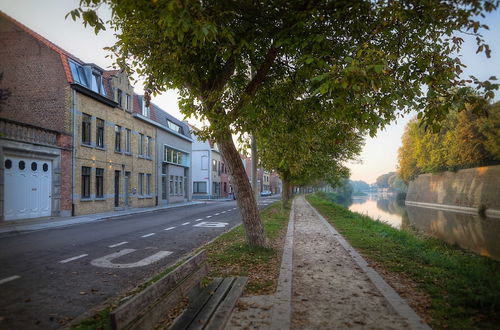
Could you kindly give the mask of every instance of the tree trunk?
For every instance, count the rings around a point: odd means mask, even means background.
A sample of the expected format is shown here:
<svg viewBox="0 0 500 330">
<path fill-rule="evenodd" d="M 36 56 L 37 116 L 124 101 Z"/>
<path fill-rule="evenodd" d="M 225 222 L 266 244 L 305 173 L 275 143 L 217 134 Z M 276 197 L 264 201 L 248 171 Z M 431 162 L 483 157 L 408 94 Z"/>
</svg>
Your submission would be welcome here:
<svg viewBox="0 0 500 330">
<path fill-rule="evenodd" d="M 290 185 L 288 180 L 284 179 L 283 179 L 282 198 L 282 204 L 284 208 L 288 207 L 289 200 L 290 198 Z"/>
<path fill-rule="evenodd" d="M 223 134 L 220 134 L 217 140 L 218 147 L 220 148 L 221 154 L 229 170 L 231 176 L 236 196 L 237 203 L 239 207 L 246 236 L 246 242 L 251 247 L 267 247 L 266 236 L 262 224 L 259 211 L 256 203 L 256 199 L 248 178 L 239 153 L 236 148 L 229 130 Z"/>
</svg>

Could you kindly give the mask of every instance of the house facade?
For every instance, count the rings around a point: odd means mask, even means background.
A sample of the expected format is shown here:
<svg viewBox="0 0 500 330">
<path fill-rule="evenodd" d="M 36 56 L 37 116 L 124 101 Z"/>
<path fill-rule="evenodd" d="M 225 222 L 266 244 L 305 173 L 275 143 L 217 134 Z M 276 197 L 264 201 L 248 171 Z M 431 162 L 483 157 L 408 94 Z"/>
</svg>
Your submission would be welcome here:
<svg viewBox="0 0 500 330">
<path fill-rule="evenodd" d="M 73 111 L 75 118 L 75 135 L 74 174 L 75 188 L 73 193 L 74 213 L 76 215 L 102 212 L 129 208 L 155 206 L 155 198 L 155 130 L 153 125 L 134 118 L 133 92 L 125 73 L 116 71 L 106 72 L 94 65 L 90 65 L 70 60 L 70 69 L 74 78 Z"/>
<path fill-rule="evenodd" d="M 8 16 L 0 12 L 0 72 L 2 76 L 0 88 L 8 90 L 10 95 L 0 109 L 0 221 L 8 221 L 27 218 L 70 216 L 72 209 L 71 190 L 72 120 L 70 109 L 71 91 L 71 76 L 68 69 L 67 61 L 72 55 L 63 50 Z"/>
<path fill-rule="evenodd" d="M 193 143 L 192 154 L 193 191 L 192 189 L 193 199 L 216 199 L 229 197 L 232 190 L 229 183 L 229 178 L 227 168 L 224 163 L 216 144 L 209 141 L 202 141 L 196 134 L 196 129 L 192 127 Z"/>
<path fill-rule="evenodd" d="M 188 125 L 172 116 L 151 101 L 147 108 L 143 96 L 135 95 L 137 106 L 135 110 L 134 117 L 139 120 L 149 123 L 155 127 L 155 131 L 156 159 L 155 164 L 157 194 L 157 204 L 164 205 L 183 202 L 187 202 L 192 200 L 192 180 L 191 163 L 192 141 Z"/>
</svg>

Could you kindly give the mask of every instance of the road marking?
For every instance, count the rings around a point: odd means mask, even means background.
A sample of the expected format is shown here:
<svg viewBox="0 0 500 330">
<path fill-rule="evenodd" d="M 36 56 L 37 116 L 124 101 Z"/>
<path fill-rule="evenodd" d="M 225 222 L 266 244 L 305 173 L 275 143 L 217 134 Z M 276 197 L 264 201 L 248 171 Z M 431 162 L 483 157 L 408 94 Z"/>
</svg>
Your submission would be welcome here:
<svg viewBox="0 0 500 330">
<path fill-rule="evenodd" d="M 222 228 L 228 225 L 228 223 L 222 222 L 201 222 L 197 224 L 192 227 L 197 227 L 214 228 Z"/>
<path fill-rule="evenodd" d="M 196 219 L 195 221 L 202 221 L 204 219 L 198 218 L 200 219 Z"/>
<path fill-rule="evenodd" d="M 186 222 L 182 224 L 184 226 L 190 224 L 190 222 Z"/>
<path fill-rule="evenodd" d="M 155 233 L 151 233 L 141 236 L 143 238 L 149 237 L 155 235 Z"/>
<path fill-rule="evenodd" d="M 223 214 L 227 212 L 225 211 L 220 212 Z"/>
<path fill-rule="evenodd" d="M 150 256 L 136 262 L 132 263 L 125 263 L 121 264 L 112 262 L 113 260 L 136 251 L 136 249 L 126 249 L 107 255 L 103 257 L 92 260 L 91 263 L 93 266 L 105 268 L 126 268 L 143 267 L 158 261 L 163 258 L 164 258 L 173 253 L 169 251 L 160 251 Z"/>
<path fill-rule="evenodd" d="M 63 261 L 59 261 L 59 263 L 65 263 L 78 259 L 88 256 L 88 254 L 84 254 L 77 256 L 62 260 Z"/>
<path fill-rule="evenodd" d="M 208 215 L 210 216 L 206 216 L 206 218 L 211 218 L 213 216 Z"/>
<path fill-rule="evenodd" d="M 215 213 L 217 214 L 213 214 L 216 216 L 220 215 L 220 213 Z"/>
<path fill-rule="evenodd" d="M 11 276 L 0 280 L 0 284 L 3 284 L 17 279 L 21 277 L 17 275 L 13 275 L 15 276 Z"/>
<path fill-rule="evenodd" d="M 229 212 L 233 210 L 231 209 L 226 210 Z"/>
<path fill-rule="evenodd" d="M 163 230 L 168 231 L 173 229 L 176 227 L 169 227 Z"/>
<path fill-rule="evenodd" d="M 233 208 L 233 210 L 236 210 L 238 208 Z"/>
<path fill-rule="evenodd" d="M 117 243 L 109 246 L 109 248 L 112 248 L 120 246 L 129 243 L 126 241 L 122 241 L 124 242 Z"/>
</svg>

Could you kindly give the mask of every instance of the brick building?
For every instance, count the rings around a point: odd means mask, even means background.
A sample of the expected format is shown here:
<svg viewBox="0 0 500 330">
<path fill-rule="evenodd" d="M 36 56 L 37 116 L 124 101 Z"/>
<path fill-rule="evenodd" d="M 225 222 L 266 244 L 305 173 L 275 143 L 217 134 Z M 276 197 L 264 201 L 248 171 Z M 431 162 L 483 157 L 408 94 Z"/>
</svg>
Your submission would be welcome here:
<svg viewBox="0 0 500 330">
<path fill-rule="evenodd" d="M 0 11 L 0 71 L 3 75 L 0 88 L 9 90 L 10 96 L 0 110 L 0 221 L 42 217 L 70 215 L 72 210 L 71 193 L 71 179 L 72 119 L 71 110 L 72 79 L 67 58 L 75 58 L 73 56 Z"/>
<path fill-rule="evenodd" d="M 156 202 L 156 164 L 155 126 L 134 112 L 140 105 L 134 103 L 134 93 L 127 76 L 120 71 L 106 71 L 94 64 L 84 62 L 8 16 L 0 12 L 0 72 L 4 74 L 0 87 L 9 91 L 11 95 L 0 111 L 0 221 L 42 217 L 75 215 L 109 211 L 119 208 L 155 206 Z"/>
</svg>

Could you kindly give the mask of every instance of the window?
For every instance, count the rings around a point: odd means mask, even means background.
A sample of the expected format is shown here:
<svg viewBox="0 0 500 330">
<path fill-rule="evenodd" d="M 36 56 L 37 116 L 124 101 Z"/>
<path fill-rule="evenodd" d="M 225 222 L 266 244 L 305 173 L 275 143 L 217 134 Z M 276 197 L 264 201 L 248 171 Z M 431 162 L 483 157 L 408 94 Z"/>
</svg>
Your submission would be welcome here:
<svg viewBox="0 0 500 330">
<path fill-rule="evenodd" d="M 203 181 L 201 182 L 193 182 L 193 193 L 207 193 L 207 182 Z"/>
<path fill-rule="evenodd" d="M 103 198 L 104 196 L 104 169 L 100 168 L 96 168 L 96 198 Z"/>
<path fill-rule="evenodd" d="M 101 74 L 97 72 L 93 72 L 92 75 L 92 84 L 91 89 L 95 92 L 100 94 L 105 95 L 102 78 Z"/>
<path fill-rule="evenodd" d="M 180 176 L 179 179 L 179 195 L 183 196 L 184 194 L 184 177 Z"/>
<path fill-rule="evenodd" d="M 179 152 L 177 152 L 177 161 L 178 159 L 177 163 L 179 164 L 183 164 L 183 153 Z"/>
<path fill-rule="evenodd" d="M 82 133 L 81 131 L 82 137 L 82 143 L 90 145 L 91 143 L 91 116 L 87 114 L 83 113 L 82 116 Z"/>
<path fill-rule="evenodd" d="M 123 98 L 123 94 L 121 89 L 117 89 L 117 102 L 120 108 L 124 107 L 123 106 L 123 102 L 122 100 Z"/>
<path fill-rule="evenodd" d="M 228 183 L 224 182 L 224 193 L 227 193 L 227 184 Z"/>
<path fill-rule="evenodd" d="M 148 136 L 146 138 L 146 157 L 151 158 L 151 142 L 152 138 Z"/>
<path fill-rule="evenodd" d="M 204 170 L 208 170 L 208 157 L 206 156 L 202 156 L 201 159 L 201 169 Z"/>
<path fill-rule="evenodd" d="M 178 152 L 173 151 L 173 155 L 172 162 L 177 164 L 179 163 L 178 160 Z"/>
<path fill-rule="evenodd" d="M 144 136 L 143 134 L 139 134 L 139 138 L 138 153 L 141 156 L 145 155 L 144 154 Z"/>
<path fill-rule="evenodd" d="M 167 119 L 167 127 L 181 134 L 183 134 L 183 132 L 182 127 L 178 125 Z"/>
<path fill-rule="evenodd" d="M 125 142 L 125 152 L 130 153 L 131 151 L 131 130 L 127 128 L 126 127 L 125 133 L 126 131 Z"/>
<path fill-rule="evenodd" d="M 85 73 L 83 67 L 71 61 L 70 62 L 70 66 L 71 72 L 75 81 L 76 82 L 82 85 L 87 87 L 88 85 Z"/>
<path fill-rule="evenodd" d="M 82 187 L 81 198 L 90 198 L 90 180 L 91 168 L 89 167 L 84 167 L 86 166 L 82 167 Z"/>
<path fill-rule="evenodd" d="M 143 173 L 139 173 L 138 176 L 138 191 L 140 196 L 142 196 L 144 193 L 144 175 Z"/>
<path fill-rule="evenodd" d="M 173 156 L 173 150 L 165 147 L 165 161 L 170 162 L 172 162 Z"/>
<path fill-rule="evenodd" d="M 151 195 L 151 174 L 146 174 L 146 193 L 147 195 Z"/>
<path fill-rule="evenodd" d="M 146 101 L 143 96 L 142 101 L 142 115 L 149 118 L 150 116 L 150 110 L 149 106 L 146 106 Z"/>
<path fill-rule="evenodd" d="M 121 126 L 117 125 L 115 125 L 115 151 L 120 152 L 121 152 Z"/>
<path fill-rule="evenodd" d="M 96 121 L 96 146 L 99 147 L 103 148 L 104 146 L 104 120 L 97 118 Z"/>
<path fill-rule="evenodd" d="M 126 95 L 126 109 L 129 110 L 131 109 L 131 95 L 127 94 Z"/>
<path fill-rule="evenodd" d="M 161 179 L 162 189 L 162 200 L 166 200 L 167 198 L 167 164 L 162 164 L 162 175 Z"/>
<path fill-rule="evenodd" d="M 216 160 L 212 160 L 212 171 L 217 171 L 217 162 Z"/>
<path fill-rule="evenodd" d="M 179 191 L 179 187 L 178 185 L 179 181 L 179 177 L 177 176 L 175 176 L 175 186 L 174 184 L 175 190 L 175 195 L 178 195 Z"/>
<path fill-rule="evenodd" d="M 31 167 L 32 171 L 36 171 L 37 169 L 37 163 L 36 162 L 32 162 Z"/>
<path fill-rule="evenodd" d="M 169 186 L 169 194 L 172 195 L 174 194 L 174 176 L 172 175 L 170 175 Z"/>
<path fill-rule="evenodd" d="M 164 161 L 184 166 L 188 166 L 189 160 L 189 155 L 180 151 L 175 150 L 170 148 L 166 146 L 164 146 Z"/>
</svg>

